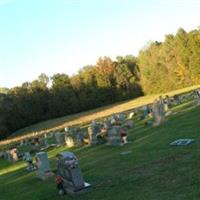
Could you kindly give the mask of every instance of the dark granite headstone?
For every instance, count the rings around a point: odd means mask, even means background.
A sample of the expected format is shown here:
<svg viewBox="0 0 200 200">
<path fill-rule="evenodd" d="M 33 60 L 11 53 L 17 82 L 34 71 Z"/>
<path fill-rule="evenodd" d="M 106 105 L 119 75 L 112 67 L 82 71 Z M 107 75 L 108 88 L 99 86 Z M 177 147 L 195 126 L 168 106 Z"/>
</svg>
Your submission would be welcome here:
<svg viewBox="0 0 200 200">
<path fill-rule="evenodd" d="M 78 162 L 77 158 L 76 157 L 73 153 L 69 152 L 64 152 L 57 155 L 57 164 L 58 170 L 57 168 L 58 175 L 61 179 L 61 181 L 62 187 L 59 189 L 64 190 L 64 193 L 66 193 L 70 195 L 77 195 L 83 193 L 87 191 L 91 188 L 91 185 L 85 182 L 84 181 Z"/>
</svg>

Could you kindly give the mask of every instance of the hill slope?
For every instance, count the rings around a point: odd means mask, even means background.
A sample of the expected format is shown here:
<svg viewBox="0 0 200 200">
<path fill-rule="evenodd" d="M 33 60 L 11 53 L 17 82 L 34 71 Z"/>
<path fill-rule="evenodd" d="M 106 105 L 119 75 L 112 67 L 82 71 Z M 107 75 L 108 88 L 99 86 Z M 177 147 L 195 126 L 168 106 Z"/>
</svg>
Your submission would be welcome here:
<svg viewBox="0 0 200 200">
<path fill-rule="evenodd" d="M 195 107 L 190 104 L 186 104 L 180 106 L 175 109 L 177 113 L 171 116 L 165 124 L 159 127 L 144 127 L 142 122 L 137 122 L 135 127 L 129 131 L 129 139 L 131 143 L 123 147 L 109 147 L 105 145 L 99 145 L 95 147 L 88 147 L 69 149 L 76 154 L 79 160 L 85 180 L 91 183 L 94 186 L 92 191 L 79 197 L 80 200 L 130 200 L 147 200 L 164 200 L 179 199 L 183 200 L 194 199 L 199 199 L 200 175 L 200 161 L 199 163 L 200 152 L 199 148 L 200 144 L 199 123 L 200 107 Z M 43 182 L 37 179 L 34 173 L 27 173 L 24 168 L 24 163 L 20 162 L 16 164 L 11 164 L 1 160 L 0 163 L 0 192 L 2 200 L 20 200 L 27 199 L 31 200 L 64 199 L 73 199 L 67 196 L 62 198 L 57 194 L 53 178 L 49 181 Z M 178 138 L 194 138 L 196 142 L 191 145 L 186 147 L 170 147 L 169 143 Z M 65 147 L 61 147 L 48 152 L 51 160 L 51 167 L 55 170 L 55 156 L 58 151 L 70 150 Z M 123 156 L 119 153 L 129 151 L 132 153 Z"/>
<path fill-rule="evenodd" d="M 98 119 L 117 113 L 130 110 L 137 107 L 150 103 L 152 103 L 155 99 L 156 98 L 161 95 L 165 96 L 166 94 L 170 96 L 172 96 L 176 94 L 181 94 L 195 89 L 200 88 L 200 84 L 195 86 L 189 87 L 162 94 L 144 96 L 136 99 L 125 102 L 115 104 L 84 112 L 64 117 L 46 121 L 39 123 L 33 125 L 20 130 L 14 133 L 13 133 L 12 137 L 14 137 L 14 139 L 8 140 L 1 142 L 0 141 L 0 145 L 9 143 L 13 141 L 20 140 L 24 137 L 22 135 L 31 136 L 33 132 L 51 131 L 55 131 L 63 128 L 67 126 L 82 124 L 87 123 L 93 120 Z"/>
</svg>

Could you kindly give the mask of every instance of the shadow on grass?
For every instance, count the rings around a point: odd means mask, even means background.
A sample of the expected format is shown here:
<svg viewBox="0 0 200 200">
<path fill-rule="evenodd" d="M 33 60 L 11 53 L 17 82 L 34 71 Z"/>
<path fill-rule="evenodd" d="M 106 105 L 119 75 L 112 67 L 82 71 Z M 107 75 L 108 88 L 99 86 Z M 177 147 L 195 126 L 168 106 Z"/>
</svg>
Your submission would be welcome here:
<svg viewBox="0 0 200 200">
<path fill-rule="evenodd" d="M 139 122 L 133 129 L 129 131 L 129 137 L 132 142 L 122 147 L 109 147 L 105 145 L 99 145 L 92 147 L 87 146 L 80 148 L 70 148 L 62 147 L 49 151 L 50 164 L 52 169 L 56 169 L 56 164 L 55 155 L 61 151 L 73 151 L 78 157 L 83 174 L 84 179 L 93 185 L 93 190 L 89 193 L 79 197 L 80 200 L 113 200 L 111 199 L 120 200 L 137 200 L 146 199 L 151 200 L 160 199 L 164 200 L 179 199 L 183 200 L 194 199 L 198 199 L 199 195 L 200 177 L 200 161 L 199 163 L 200 151 L 199 146 L 200 134 L 198 133 L 199 127 L 199 121 L 200 111 L 199 107 L 190 109 L 189 106 L 187 112 L 181 110 L 175 115 L 170 116 L 167 122 L 159 127 L 145 127 Z M 63 197 L 58 196 L 53 178 L 45 182 L 37 179 L 34 172 L 28 174 L 23 167 L 12 172 L 8 172 L 0 176 L 0 192 L 2 200 L 18 200 L 27 199 L 31 200 L 68 199 L 73 199 L 69 196 Z M 195 143 L 187 147 L 172 147 L 168 144 L 173 140 L 182 137 L 191 137 L 196 139 Z M 125 155 L 120 155 L 127 150 L 132 153 Z"/>
</svg>

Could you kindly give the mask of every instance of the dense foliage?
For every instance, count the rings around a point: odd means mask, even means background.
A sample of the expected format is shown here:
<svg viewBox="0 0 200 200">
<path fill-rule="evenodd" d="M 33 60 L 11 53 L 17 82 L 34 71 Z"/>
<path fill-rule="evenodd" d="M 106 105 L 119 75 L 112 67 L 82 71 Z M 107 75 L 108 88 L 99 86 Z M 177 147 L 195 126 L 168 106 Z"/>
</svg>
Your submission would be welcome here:
<svg viewBox="0 0 200 200">
<path fill-rule="evenodd" d="M 119 101 L 140 96 L 143 94 L 142 90 L 139 84 L 139 75 L 136 57 L 131 56 L 124 57 L 119 57 L 114 61 L 107 57 L 100 58 L 95 66 L 85 66 L 77 75 L 70 77 L 65 74 L 56 74 L 52 77 L 48 77 L 44 74 L 40 75 L 36 81 L 23 83 L 20 87 L 15 87 L 10 89 L 6 92 L 0 94 L 0 138 L 4 138 L 11 134 L 14 131 L 40 121 L 75 113 Z"/>
<path fill-rule="evenodd" d="M 166 36 L 164 42 L 153 42 L 147 47 L 140 51 L 138 58 L 133 56 L 117 57 L 115 61 L 107 57 L 99 58 L 95 66 L 87 66 L 81 69 L 78 74 L 71 77 L 65 74 L 56 74 L 52 77 L 48 77 L 42 73 L 38 78 L 32 82 L 27 82 L 18 87 L 9 89 L 4 88 L 0 88 L 0 138 L 4 138 L 16 130 L 40 121 L 75 113 L 108 104 L 140 96 L 144 94 L 160 93 L 193 85 L 200 84 L 200 30 L 198 29 L 188 32 L 180 28 L 175 35 L 170 34 Z"/>
<path fill-rule="evenodd" d="M 148 48 L 141 51 L 138 58 L 139 60 L 139 66 L 141 73 L 141 84 L 145 93 L 157 93 L 165 91 L 168 91 L 179 88 L 189 86 L 200 83 L 200 30 L 193 30 L 187 33 L 186 31 L 180 28 L 175 35 L 166 35 L 164 42 L 153 42 Z"/>
</svg>

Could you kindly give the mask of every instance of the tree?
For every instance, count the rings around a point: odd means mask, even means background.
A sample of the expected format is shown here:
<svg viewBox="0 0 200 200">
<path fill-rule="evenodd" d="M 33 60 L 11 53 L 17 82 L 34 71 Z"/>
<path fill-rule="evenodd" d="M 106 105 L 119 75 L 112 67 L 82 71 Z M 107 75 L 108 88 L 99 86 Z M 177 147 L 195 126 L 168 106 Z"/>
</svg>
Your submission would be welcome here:
<svg viewBox="0 0 200 200">
<path fill-rule="evenodd" d="M 118 99 L 125 99 L 133 97 L 135 97 L 142 94 L 142 91 L 139 82 L 139 70 L 137 64 L 137 59 L 134 57 L 129 55 L 125 57 L 117 57 L 117 62 L 115 62 L 114 76 L 118 93 Z"/>
</svg>

